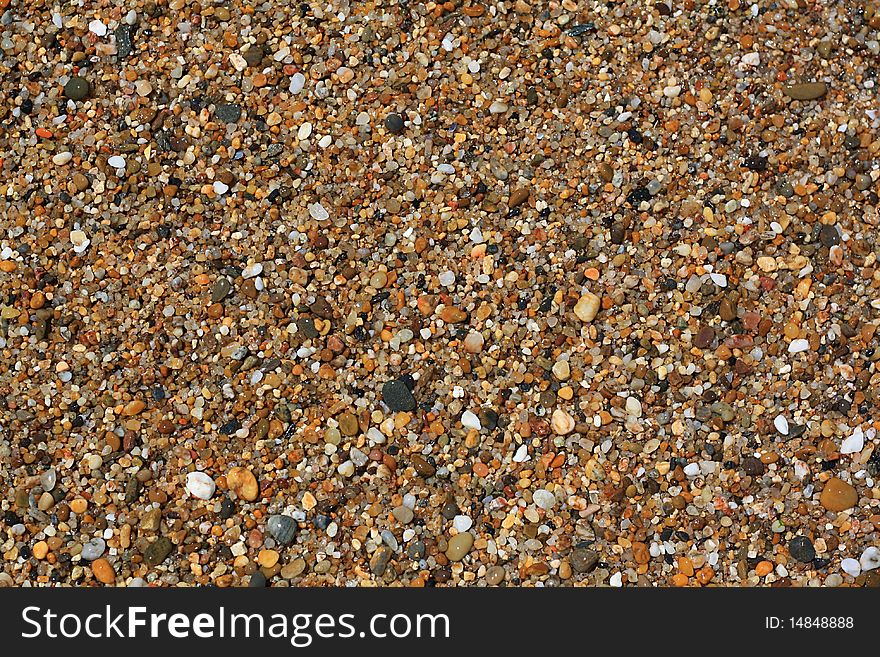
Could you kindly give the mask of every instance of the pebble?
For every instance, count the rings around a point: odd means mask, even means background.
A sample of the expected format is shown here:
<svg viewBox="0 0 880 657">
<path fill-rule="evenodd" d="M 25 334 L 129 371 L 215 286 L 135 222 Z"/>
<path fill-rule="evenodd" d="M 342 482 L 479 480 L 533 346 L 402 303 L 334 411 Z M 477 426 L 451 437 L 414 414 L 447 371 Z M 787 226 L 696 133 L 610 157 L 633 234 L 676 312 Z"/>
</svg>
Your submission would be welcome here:
<svg viewBox="0 0 880 657">
<path fill-rule="evenodd" d="M 464 427 L 469 429 L 473 429 L 478 431 L 482 429 L 481 423 L 477 415 L 467 409 L 461 416 L 461 422 Z"/>
<path fill-rule="evenodd" d="M 445 554 L 448 559 L 453 562 L 461 561 L 470 551 L 474 543 L 474 536 L 468 532 L 463 532 L 456 535 L 449 539 L 448 546 Z"/>
<path fill-rule="evenodd" d="M 215 491 L 216 485 L 212 478 L 205 473 L 201 472 L 192 472 L 187 475 L 186 482 L 186 487 L 188 492 L 195 497 L 203 500 L 207 500 L 211 498 Z"/>
<path fill-rule="evenodd" d="M 849 484 L 836 477 L 832 477 L 825 484 L 820 497 L 820 502 L 825 509 L 835 512 L 839 512 L 844 511 L 853 507 L 858 503 L 858 494 L 855 488 Z"/>
<path fill-rule="evenodd" d="M 406 506 L 396 506 L 392 511 L 392 514 L 398 522 L 405 525 L 411 523 L 414 517 L 414 514 L 412 509 Z"/>
<path fill-rule="evenodd" d="M 92 572 L 97 580 L 106 585 L 111 585 L 115 583 L 116 579 L 116 573 L 113 567 L 107 559 L 99 558 L 92 562 L 91 565 Z"/>
<path fill-rule="evenodd" d="M 575 315 L 583 322 L 592 322 L 597 316 L 600 306 L 600 300 L 598 296 L 589 292 L 581 296 L 574 308 Z"/>
<path fill-rule="evenodd" d="M 271 535 L 282 545 L 288 545 L 294 540 L 297 530 L 297 525 L 295 520 L 289 516 L 285 515 L 274 515 L 269 517 L 267 527 Z"/>
<path fill-rule="evenodd" d="M 66 164 L 71 160 L 73 156 L 71 152 L 67 151 L 63 152 L 57 153 L 52 157 L 52 163 L 58 166 L 62 166 Z"/>
<path fill-rule="evenodd" d="M 392 412 L 407 411 L 411 411 L 415 409 L 416 405 L 416 401 L 407 385 L 403 381 L 397 380 L 391 380 L 384 384 L 382 390 L 382 398 L 384 403 L 390 408 Z"/>
<path fill-rule="evenodd" d="M 466 532 L 473 526 L 473 522 L 471 518 L 467 516 L 463 515 L 456 515 L 453 519 L 453 527 L 460 533 Z"/>
<path fill-rule="evenodd" d="M 870 547 L 866 548 L 860 557 L 859 562 L 862 571 L 868 571 L 876 569 L 880 566 L 880 548 L 871 545 Z"/>
<path fill-rule="evenodd" d="M 548 511 L 552 509 L 556 504 L 557 500 L 554 494 L 544 489 L 539 489 L 533 492 L 533 500 L 538 507 Z"/>
<path fill-rule="evenodd" d="M 83 560 L 89 561 L 93 561 L 103 555 L 106 548 L 106 542 L 100 538 L 94 538 L 83 545 L 80 555 Z"/>
<path fill-rule="evenodd" d="M 795 100 L 805 101 L 817 99 L 823 97 L 827 92 L 827 84 L 820 82 L 814 82 L 810 83 L 802 83 L 783 86 L 783 91 L 785 95 Z"/>
<path fill-rule="evenodd" d="M 391 134 L 399 134 L 403 132 L 405 128 L 404 119 L 399 113 L 389 113 L 385 119 L 385 127 Z"/>
<path fill-rule="evenodd" d="M 241 107 L 237 104 L 220 104 L 215 107 L 215 115 L 219 121 L 233 124 L 238 122 L 241 117 Z"/>
<path fill-rule="evenodd" d="M 861 573 L 861 567 L 860 563 L 856 559 L 850 558 L 846 558 L 841 561 L 841 569 L 846 573 L 853 577 L 858 577 Z"/>
<path fill-rule="evenodd" d="M 155 541 L 149 544 L 144 551 L 144 561 L 149 567 L 154 567 L 160 564 L 170 555 L 174 548 L 172 541 L 165 536 L 161 536 Z"/>
<path fill-rule="evenodd" d="M 506 572 L 503 567 L 497 566 L 493 566 L 486 570 L 485 579 L 486 577 L 486 583 L 490 586 L 496 586 L 500 584 L 505 580 Z"/>
<path fill-rule="evenodd" d="M 247 501 L 254 501 L 258 498 L 259 492 L 259 486 L 255 476 L 250 470 L 242 467 L 232 467 L 226 476 L 226 481 L 229 489 L 236 493 L 238 497 Z"/>
<path fill-rule="evenodd" d="M 108 165 L 117 169 L 124 169 L 126 165 L 126 161 L 124 157 L 120 156 L 112 156 L 107 159 Z"/>
<path fill-rule="evenodd" d="M 577 546 L 571 550 L 569 559 L 574 572 L 581 574 L 592 572 L 598 564 L 600 559 L 600 554 L 590 548 Z"/>
<path fill-rule="evenodd" d="M 797 560 L 804 563 L 809 562 L 816 558 L 816 551 L 810 539 L 804 536 L 797 536 L 788 543 L 789 552 L 792 557 Z"/>
<path fill-rule="evenodd" d="M 64 88 L 64 95 L 68 98 L 74 101 L 80 101 L 86 99 L 90 94 L 91 90 L 90 83 L 84 78 L 77 76 L 72 76 L 65 85 Z"/>
</svg>

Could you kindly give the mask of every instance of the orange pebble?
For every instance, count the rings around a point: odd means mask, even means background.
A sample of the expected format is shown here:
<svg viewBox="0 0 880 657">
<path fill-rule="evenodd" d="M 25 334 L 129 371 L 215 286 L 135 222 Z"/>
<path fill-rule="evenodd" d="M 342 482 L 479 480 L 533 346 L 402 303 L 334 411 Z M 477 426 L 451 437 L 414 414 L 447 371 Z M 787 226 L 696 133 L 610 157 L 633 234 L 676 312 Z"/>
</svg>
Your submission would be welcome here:
<svg viewBox="0 0 880 657">
<path fill-rule="evenodd" d="M 682 587 L 687 585 L 688 581 L 688 577 L 681 573 L 676 573 L 672 578 L 672 584 L 677 587 Z"/>
<path fill-rule="evenodd" d="M 687 577 L 694 576 L 694 567 L 692 561 L 688 558 L 683 556 L 678 558 L 678 566 L 681 573 Z"/>
<path fill-rule="evenodd" d="M 38 137 L 46 139 L 52 138 L 53 134 L 48 130 L 44 128 L 37 128 L 35 132 Z"/>
<path fill-rule="evenodd" d="M 595 281 L 599 279 L 600 273 L 598 269 L 592 267 L 587 269 L 586 269 L 584 273 L 585 277 L 591 280 Z"/>
<path fill-rule="evenodd" d="M 488 467 L 484 463 L 480 462 L 476 462 L 473 467 L 473 472 L 476 476 L 480 477 L 484 477 L 488 475 L 489 471 Z"/>
<path fill-rule="evenodd" d="M 696 577 L 698 581 L 701 585 L 707 584 L 712 580 L 714 576 L 714 570 L 709 566 L 705 566 L 698 571 L 697 570 Z"/>
<path fill-rule="evenodd" d="M 773 571 L 773 564 L 769 561 L 765 560 L 760 562 L 756 565 L 755 570 L 756 574 L 761 577 L 765 576 L 769 574 Z"/>
</svg>

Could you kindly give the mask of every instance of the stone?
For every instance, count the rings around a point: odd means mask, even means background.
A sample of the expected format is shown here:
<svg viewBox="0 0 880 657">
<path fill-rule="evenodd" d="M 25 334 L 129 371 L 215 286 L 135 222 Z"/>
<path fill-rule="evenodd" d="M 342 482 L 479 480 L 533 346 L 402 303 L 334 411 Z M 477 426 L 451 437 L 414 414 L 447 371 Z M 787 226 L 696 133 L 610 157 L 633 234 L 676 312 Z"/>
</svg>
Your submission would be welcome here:
<svg viewBox="0 0 880 657">
<path fill-rule="evenodd" d="M 822 82 L 814 82 L 810 83 L 802 83 L 783 86 L 783 93 L 790 98 L 801 101 L 815 100 L 824 96 L 827 92 L 827 85 Z"/>
<path fill-rule="evenodd" d="M 503 567 L 497 566 L 493 566 L 486 570 L 485 579 L 486 577 L 486 583 L 490 586 L 496 586 L 502 583 L 505 579 L 506 573 Z"/>
<path fill-rule="evenodd" d="M 83 545 L 80 555 L 83 560 L 89 561 L 93 561 L 102 556 L 106 548 L 106 542 L 100 538 L 93 538 Z"/>
<path fill-rule="evenodd" d="M 282 545 L 288 545 L 294 540 L 297 530 L 297 525 L 295 520 L 289 516 L 278 514 L 270 517 L 267 523 L 267 527 L 271 535 Z"/>
<path fill-rule="evenodd" d="M 267 584 L 267 579 L 264 573 L 259 570 L 252 574 L 248 582 L 248 588 L 265 588 Z"/>
<path fill-rule="evenodd" d="M 464 532 L 455 535 L 449 540 L 447 549 L 445 553 L 447 558 L 453 562 L 461 561 L 468 553 L 471 549 L 474 543 L 474 536 L 468 532 Z"/>
<path fill-rule="evenodd" d="M 113 567 L 107 559 L 99 558 L 92 562 L 91 567 L 93 574 L 97 580 L 106 585 L 114 584 L 116 579 L 116 573 Z"/>
<path fill-rule="evenodd" d="M 394 412 L 407 411 L 413 411 L 416 407 L 416 401 L 406 383 L 398 379 L 394 379 L 385 383 L 382 389 L 382 398 L 384 403 Z"/>
<path fill-rule="evenodd" d="M 551 415 L 551 427 L 556 434 L 561 435 L 566 435 L 574 430 L 575 424 L 575 420 L 564 409 L 556 408 Z"/>
<path fill-rule="evenodd" d="M 76 101 L 81 101 L 88 97 L 91 91 L 90 84 L 86 79 L 78 76 L 72 76 L 66 84 L 65 83 L 64 92 L 65 96 L 70 99 Z"/>
<path fill-rule="evenodd" d="M 482 429 L 482 426 L 479 417 L 470 410 L 465 410 L 461 417 L 461 424 L 467 429 L 473 429 L 478 431 Z"/>
<path fill-rule="evenodd" d="M 237 123 L 241 117 L 241 107 L 237 104 L 221 104 L 215 106 L 215 115 L 217 119 L 226 123 Z"/>
<path fill-rule="evenodd" d="M 864 551 L 860 557 L 859 562 L 862 571 L 869 571 L 880 568 L 880 549 L 874 546 L 870 546 L 864 550 Z"/>
<path fill-rule="evenodd" d="M 544 489 L 539 489 L 533 492 L 533 502 L 539 507 L 547 511 L 551 510 L 555 505 L 557 501 L 554 494 Z"/>
<path fill-rule="evenodd" d="M 389 562 L 393 556 L 393 552 L 391 548 L 385 545 L 381 545 L 375 550 L 371 556 L 370 561 L 370 568 L 372 573 L 377 576 L 382 576 L 385 572 Z"/>
<path fill-rule="evenodd" d="M 511 192 L 508 202 L 508 207 L 513 208 L 518 207 L 527 201 L 530 196 L 530 190 L 527 188 L 519 188 Z"/>
<path fill-rule="evenodd" d="M 825 509 L 835 512 L 842 512 L 855 506 L 858 502 L 858 494 L 855 488 L 849 484 L 836 477 L 833 477 L 826 482 L 824 487 L 820 496 L 820 502 Z"/>
<path fill-rule="evenodd" d="M 247 501 L 252 501 L 256 500 L 259 494 L 259 486 L 256 478 L 250 470 L 242 467 L 234 467 L 226 474 L 226 479 L 229 489 L 235 492 L 238 497 Z"/>
<path fill-rule="evenodd" d="M 384 123 L 386 130 L 393 134 L 399 134 L 403 132 L 405 128 L 404 118 L 399 113 L 391 113 L 387 115 Z"/>
<path fill-rule="evenodd" d="M 174 545 L 168 537 L 162 536 L 152 543 L 148 545 L 143 554 L 144 561 L 148 566 L 153 567 L 162 563 L 174 549 Z"/>
<path fill-rule="evenodd" d="M 599 562 L 600 556 L 598 552 L 583 546 L 577 546 L 571 550 L 569 559 L 571 566 L 575 573 L 583 574 L 588 573 L 595 569 Z"/>
<path fill-rule="evenodd" d="M 788 543 L 789 554 L 795 559 L 803 563 L 812 561 L 816 556 L 816 551 L 810 539 L 804 536 L 797 536 Z"/>
<path fill-rule="evenodd" d="M 402 524 L 408 524 L 413 521 L 414 515 L 413 510 L 406 506 L 401 505 L 396 507 L 392 510 L 392 514 L 396 520 Z"/>
<path fill-rule="evenodd" d="M 215 283 L 212 289 L 211 296 L 211 303 L 217 303 L 223 300 L 229 293 L 231 289 L 231 283 L 225 276 L 221 276 Z"/>
<path fill-rule="evenodd" d="M 578 301 L 574 308 L 574 314 L 583 322 L 587 323 L 593 321 L 597 315 L 600 308 L 600 298 L 593 293 L 587 292 Z"/>
<path fill-rule="evenodd" d="M 156 531 L 160 528 L 162 513 L 161 508 L 155 507 L 141 514 L 139 524 L 139 529 L 146 531 Z"/>
<path fill-rule="evenodd" d="M 213 495 L 216 489 L 216 485 L 212 478 L 205 473 L 196 471 L 188 474 L 186 480 L 186 487 L 188 492 L 193 496 L 199 499 L 206 500 L 210 499 Z"/>
<path fill-rule="evenodd" d="M 700 349 L 705 349 L 710 347 L 715 338 L 715 330 L 710 326 L 702 326 L 693 339 L 694 346 Z"/>
</svg>

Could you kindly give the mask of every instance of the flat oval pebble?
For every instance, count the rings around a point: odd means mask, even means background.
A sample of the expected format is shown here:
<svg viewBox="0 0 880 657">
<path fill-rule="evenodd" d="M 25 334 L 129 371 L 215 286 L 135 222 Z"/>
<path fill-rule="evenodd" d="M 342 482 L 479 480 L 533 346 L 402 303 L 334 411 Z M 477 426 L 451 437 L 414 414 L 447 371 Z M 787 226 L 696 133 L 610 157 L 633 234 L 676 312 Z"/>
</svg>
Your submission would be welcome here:
<svg viewBox="0 0 880 657">
<path fill-rule="evenodd" d="M 822 82 L 814 82 L 812 83 L 802 83 L 783 86 L 783 91 L 785 95 L 793 99 L 802 101 L 819 99 L 827 93 L 827 85 Z"/>
<path fill-rule="evenodd" d="M 445 553 L 447 558 L 453 562 L 461 561 L 471 549 L 474 543 L 474 536 L 468 532 L 463 532 L 456 535 L 449 539 L 448 547 Z"/>
</svg>

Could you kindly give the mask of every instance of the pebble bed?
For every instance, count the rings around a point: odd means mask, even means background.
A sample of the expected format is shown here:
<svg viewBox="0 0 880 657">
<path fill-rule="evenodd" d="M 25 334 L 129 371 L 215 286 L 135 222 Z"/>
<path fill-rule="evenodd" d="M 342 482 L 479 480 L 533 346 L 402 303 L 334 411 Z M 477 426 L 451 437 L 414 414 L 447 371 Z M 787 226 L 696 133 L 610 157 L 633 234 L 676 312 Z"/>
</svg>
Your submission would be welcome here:
<svg viewBox="0 0 880 657">
<path fill-rule="evenodd" d="M 0 286 L 0 584 L 10 586 L 878 586 L 880 582 L 880 427 L 878 213 L 880 10 L 875 2 L 783 0 L 433 1 L 103 0 L 0 0 Z"/>
</svg>

